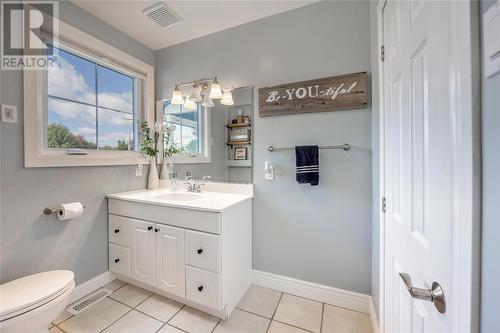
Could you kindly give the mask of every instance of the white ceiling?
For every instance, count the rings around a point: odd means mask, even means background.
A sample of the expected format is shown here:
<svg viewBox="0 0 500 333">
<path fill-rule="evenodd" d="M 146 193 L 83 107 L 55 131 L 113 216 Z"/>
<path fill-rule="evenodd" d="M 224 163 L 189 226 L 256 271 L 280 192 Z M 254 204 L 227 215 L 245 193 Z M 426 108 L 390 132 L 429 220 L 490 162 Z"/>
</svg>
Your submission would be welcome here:
<svg viewBox="0 0 500 333">
<path fill-rule="evenodd" d="M 160 1 L 133 1 L 123 0 L 119 1 L 113 0 L 94 1 L 84 0 L 72 0 L 73 3 L 152 49 L 156 50 L 246 23 L 310 4 L 319 0 L 244 1 L 163 1 L 170 7 L 176 11 L 184 20 L 163 29 L 144 15 L 142 10 Z"/>
</svg>

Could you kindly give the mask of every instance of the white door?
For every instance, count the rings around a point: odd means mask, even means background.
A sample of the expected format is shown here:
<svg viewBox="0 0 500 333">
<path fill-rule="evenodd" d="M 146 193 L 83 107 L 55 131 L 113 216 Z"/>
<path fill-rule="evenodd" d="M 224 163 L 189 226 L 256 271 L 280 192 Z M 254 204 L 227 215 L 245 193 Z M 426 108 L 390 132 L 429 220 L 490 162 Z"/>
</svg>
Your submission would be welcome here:
<svg viewBox="0 0 500 333">
<path fill-rule="evenodd" d="M 144 283 L 154 286 L 155 282 L 155 239 L 154 224 L 142 221 L 132 220 L 133 226 L 130 251 L 131 251 L 131 278 Z"/>
<path fill-rule="evenodd" d="M 384 284 L 385 296 L 384 307 L 386 332 L 452 332 L 458 311 L 452 307 L 460 298 L 454 287 L 457 276 L 453 274 L 453 259 L 457 244 L 453 238 L 454 228 L 453 214 L 456 189 L 453 176 L 459 161 L 454 159 L 454 125 L 452 101 L 455 93 L 453 89 L 454 80 L 451 63 L 453 51 L 450 40 L 455 32 L 451 27 L 450 1 L 399 0 L 386 2 L 383 14 L 383 23 L 385 52 L 384 71 L 384 131 L 386 212 L 385 217 L 385 271 Z M 445 296 L 446 308 L 442 314 L 430 300 L 420 300 L 410 295 L 400 273 L 406 273 L 412 280 L 413 287 L 429 290 L 435 281 L 441 286 Z"/>
<path fill-rule="evenodd" d="M 184 229 L 163 225 L 155 225 L 155 233 L 157 234 L 156 241 L 157 266 L 156 279 L 156 287 L 167 292 L 174 294 L 180 297 L 185 297 L 185 270 L 184 247 Z"/>
</svg>

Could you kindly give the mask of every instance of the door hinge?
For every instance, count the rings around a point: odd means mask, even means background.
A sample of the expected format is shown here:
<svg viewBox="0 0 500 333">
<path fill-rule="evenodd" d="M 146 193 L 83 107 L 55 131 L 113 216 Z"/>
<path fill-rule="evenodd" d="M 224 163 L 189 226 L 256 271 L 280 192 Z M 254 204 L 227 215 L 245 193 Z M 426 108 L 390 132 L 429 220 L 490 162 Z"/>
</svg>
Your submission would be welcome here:
<svg viewBox="0 0 500 333">
<path fill-rule="evenodd" d="M 381 47 L 381 52 L 380 57 L 381 55 L 381 61 L 385 61 L 385 47 L 383 44 Z"/>
<path fill-rule="evenodd" d="M 386 198 L 384 197 L 382 197 L 382 212 L 385 213 L 386 213 Z"/>
</svg>

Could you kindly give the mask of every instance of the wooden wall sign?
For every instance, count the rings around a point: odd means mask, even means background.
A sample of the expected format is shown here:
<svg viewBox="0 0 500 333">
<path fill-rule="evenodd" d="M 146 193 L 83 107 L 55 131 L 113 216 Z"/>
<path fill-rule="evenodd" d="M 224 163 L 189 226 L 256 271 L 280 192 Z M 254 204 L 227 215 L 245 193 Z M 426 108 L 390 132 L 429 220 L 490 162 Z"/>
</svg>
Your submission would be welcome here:
<svg viewBox="0 0 500 333">
<path fill-rule="evenodd" d="M 303 113 L 322 112 L 366 108 L 368 103 L 367 88 L 367 72 L 356 73 L 319 79 L 285 84 L 272 87 L 259 88 L 259 116 L 273 116 Z"/>
</svg>

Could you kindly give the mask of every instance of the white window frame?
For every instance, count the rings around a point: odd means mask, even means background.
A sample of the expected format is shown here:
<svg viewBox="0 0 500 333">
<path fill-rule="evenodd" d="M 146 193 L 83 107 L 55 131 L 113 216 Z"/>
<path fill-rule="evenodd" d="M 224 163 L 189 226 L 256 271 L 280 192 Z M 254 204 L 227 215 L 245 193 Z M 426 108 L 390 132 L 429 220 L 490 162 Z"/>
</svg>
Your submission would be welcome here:
<svg viewBox="0 0 500 333">
<path fill-rule="evenodd" d="M 211 140 L 211 115 L 210 108 L 204 107 L 203 106 L 199 109 L 201 110 L 200 131 L 200 138 L 202 149 L 202 154 L 195 156 L 191 156 L 187 154 L 176 154 L 172 157 L 173 163 L 178 164 L 188 164 L 211 163 L 211 147 L 212 149 Z M 167 99 L 157 101 L 157 118 L 159 123 L 164 124 L 163 103 L 169 99 Z M 163 140 L 159 146 L 159 161 L 163 157 L 164 147 Z"/>
<path fill-rule="evenodd" d="M 131 165 L 145 162 L 143 157 L 138 151 L 120 151 L 86 150 L 87 155 L 68 155 L 65 149 L 47 149 L 45 143 L 45 114 L 47 106 L 46 100 L 47 96 L 47 70 L 23 70 L 24 86 L 24 143 L 25 167 L 60 167 L 83 166 L 122 165 Z M 100 59 L 99 63 L 112 68 L 122 68 L 125 64 L 131 73 L 140 73 L 145 84 L 144 95 L 138 97 L 144 100 L 143 120 L 151 126 L 154 122 L 154 67 L 60 20 L 54 18 L 59 26 L 59 31 L 54 41 L 54 47 L 65 49 L 66 43 L 81 49 L 88 50 L 93 56 L 89 58 Z"/>
</svg>

